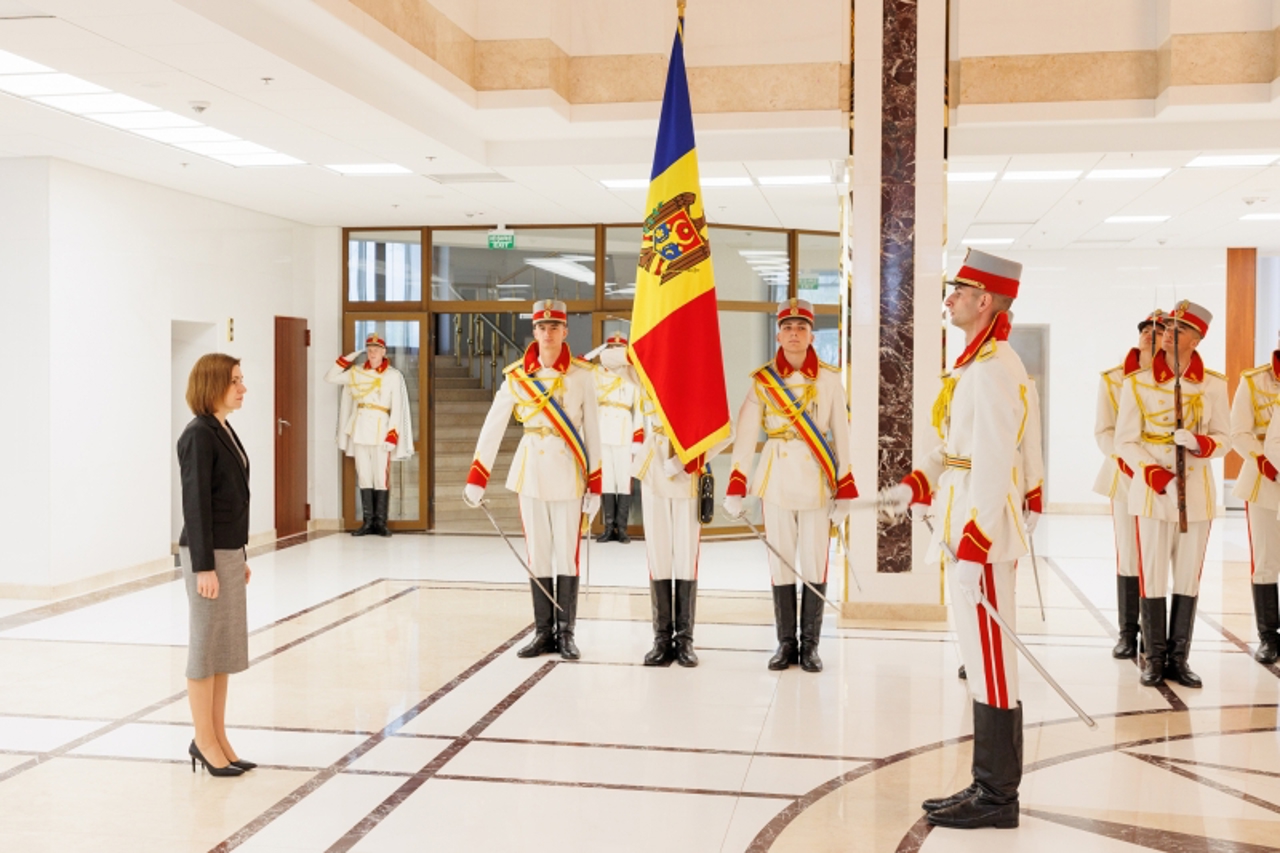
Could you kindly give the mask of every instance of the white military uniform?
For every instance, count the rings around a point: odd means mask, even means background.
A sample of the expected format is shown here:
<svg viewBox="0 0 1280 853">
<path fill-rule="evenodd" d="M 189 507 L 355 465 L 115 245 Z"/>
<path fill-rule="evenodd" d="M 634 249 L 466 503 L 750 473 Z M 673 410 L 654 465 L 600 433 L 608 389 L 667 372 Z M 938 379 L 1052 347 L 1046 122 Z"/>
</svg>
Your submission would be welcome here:
<svg viewBox="0 0 1280 853">
<path fill-rule="evenodd" d="M 601 452 L 602 490 L 604 494 L 631 495 L 631 466 L 632 444 L 642 440 L 643 419 L 636 386 L 604 366 L 596 366 L 594 370 L 599 408 Z"/>
<path fill-rule="evenodd" d="M 665 428 L 651 401 L 646 396 L 641 403 L 644 409 L 643 442 L 634 454 L 631 474 L 642 482 L 642 510 L 648 567 L 651 580 L 697 580 L 701 525 L 698 515 L 698 474 L 682 470 L 674 476 L 668 476 L 663 463 L 675 454 Z"/>
<path fill-rule="evenodd" d="M 1039 437 L 1038 395 L 1019 357 L 1007 341 L 1011 323 L 1002 311 L 987 330 L 967 347 L 948 374 L 934 411 L 934 424 L 944 439 L 903 482 L 913 489 L 912 503 L 933 504 L 934 531 L 926 559 L 944 562 L 947 558 L 944 540 L 961 559 L 984 564 L 980 591 L 1011 627 L 1016 631 L 1016 559 L 1029 552 L 1023 510 L 1039 511 L 1043 466 Z M 1016 709 L 1019 699 L 1016 650 L 979 605 L 971 605 L 956 583 L 957 573 L 950 571 L 952 614 L 971 693 L 978 702 L 1001 709 Z"/>
<path fill-rule="evenodd" d="M 483 425 L 467 483 L 485 488 L 511 415 L 524 425 L 524 435 L 516 450 L 506 482 L 507 489 L 518 493 L 531 570 L 539 577 L 550 577 L 554 574 L 577 576 L 584 493 L 600 494 L 601 485 L 599 416 L 593 368 L 588 362 L 572 358 L 568 345 L 563 345 L 559 359 L 553 366 L 541 365 L 537 343 L 531 344 L 522 359 L 509 365 Z M 549 398 L 553 399 L 570 422 L 583 447 L 576 449 L 564 438 Z"/>
<path fill-rule="evenodd" d="M 1184 427 L 1199 436 L 1201 453 L 1185 452 L 1185 488 L 1188 531 L 1180 535 L 1176 485 L 1171 478 L 1175 469 L 1174 373 L 1162 351 L 1156 355 L 1151 368 L 1134 374 L 1125 379 L 1115 430 L 1115 451 L 1135 473 L 1129 495 L 1129 509 L 1138 519 L 1141 597 L 1162 598 L 1166 595 L 1169 573 L 1172 566 L 1174 595 L 1196 597 L 1212 519 L 1216 512 L 1216 489 L 1210 460 L 1225 455 L 1230 448 L 1230 416 L 1225 376 L 1205 369 L 1198 353 L 1192 352 L 1181 383 Z"/>
<path fill-rule="evenodd" d="M 409 458 L 414 452 L 407 388 L 402 374 L 385 357 L 377 370 L 370 368 L 367 363 L 352 367 L 359 350 L 338 359 L 325 375 L 325 381 L 343 386 L 343 396 L 340 408 L 337 441 L 339 449 L 354 458 L 359 489 L 386 490 L 390 461 Z"/>
<path fill-rule="evenodd" d="M 1269 456 L 1264 446 L 1280 392 L 1280 351 L 1276 351 L 1270 363 L 1242 372 L 1231 407 L 1230 425 L 1232 447 L 1244 460 L 1232 494 L 1246 503 L 1251 552 L 1251 577 L 1254 584 L 1275 584 L 1280 576 L 1280 521 L 1276 518 L 1280 507 L 1280 485 L 1275 479 L 1280 456 Z M 1280 437 L 1271 452 L 1280 454 Z"/>
<path fill-rule="evenodd" d="M 1138 573 L 1137 521 L 1128 506 L 1129 486 L 1133 475 L 1127 464 L 1118 456 L 1115 447 L 1115 425 L 1125 378 L 1140 369 L 1139 354 L 1136 348 L 1130 351 L 1124 362 L 1102 373 L 1098 388 L 1095 424 L 1095 441 L 1105 457 L 1094 483 L 1094 492 L 1109 498 L 1113 523 L 1117 557 L 1117 575 L 1124 577 L 1136 577 Z"/>
<path fill-rule="evenodd" d="M 737 417 L 733 454 L 733 467 L 727 492 L 729 496 L 749 494 L 761 498 L 768 542 L 790 559 L 805 581 L 816 584 L 826 583 L 829 551 L 831 501 L 856 498 L 851 468 L 851 449 L 847 400 L 837 368 L 821 362 L 811 346 L 802 368 L 792 368 L 780 348 L 774 360 L 758 369 Z M 791 404 L 773 389 L 770 369 L 780 378 L 819 433 L 826 436 L 826 445 L 834 456 L 832 478 L 827 474 L 786 410 Z M 769 555 L 771 582 L 776 586 L 798 583 L 773 553 Z M 762 426 L 768 438 L 749 482 L 745 472 L 751 462 Z"/>
</svg>

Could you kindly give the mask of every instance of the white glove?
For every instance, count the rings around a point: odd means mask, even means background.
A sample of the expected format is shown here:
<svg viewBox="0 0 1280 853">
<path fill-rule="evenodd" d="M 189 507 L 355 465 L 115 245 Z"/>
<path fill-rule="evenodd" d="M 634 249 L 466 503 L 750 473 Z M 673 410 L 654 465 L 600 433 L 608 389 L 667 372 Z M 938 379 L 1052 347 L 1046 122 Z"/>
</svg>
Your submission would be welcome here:
<svg viewBox="0 0 1280 853">
<path fill-rule="evenodd" d="M 726 497 L 723 503 L 723 508 L 730 517 L 737 519 L 742 518 L 744 513 L 743 500 L 743 496 L 731 495 Z"/>
<path fill-rule="evenodd" d="M 671 480 L 684 472 L 684 465 L 677 456 L 665 457 L 663 464 L 663 470 L 665 475 Z"/>
<path fill-rule="evenodd" d="M 955 578 L 957 587 L 970 604 L 978 606 L 982 597 L 981 588 L 981 581 L 983 574 L 983 565 L 974 561 L 962 560 L 955 564 Z"/>
<path fill-rule="evenodd" d="M 1028 536 L 1032 535 L 1038 523 L 1041 513 L 1029 512 L 1024 516 L 1024 525 L 1027 532 Z"/>
<path fill-rule="evenodd" d="M 390 453 L 394 453 L 397 445 L 389 442 L 384 441 L 381 446 L 381 449 L 385 452 Z"/>
<path fill-rule="evenodd" d="M 848 517 L 851 511 L 853 501 L 847 499 L 833 500 L 833 505 L 829 515 L 830 523 L 838 526 Z"/>
<path fill-rule="evenodd" d="M 912 504 L 910 508 L 910 514 L 913 522 L 923 521 L 929 514 L 930 507 L 924 504 Z"/>
<path fill-rule="evenodd" d="M 593 493 L 588 493 L 584 496 L 583 505 L 583 512 L 588 518 L 588 520 L 592 520 L 600 510 L 602 502 L 602 495 Z"/>
<path fill-rule="evenodd" d="M 628 362 L 625 347 L 618 346 L 616 347 L 608 347 L 602 351 L 599 356 L 601 365 L 612 370 L 627 366 Z"/>
<path fill-rule="evenodd" d="M 478 485 L 469 483 L 464 488 L 463 500 L 470 508 L 478 508 L 485 494 L 485 488 Z"/>
<path fill-rule="evenodd" d="M 1194 433 L 1186 429 L 1177 429 L 1174 434 L 1174 443 L 1194 452 L 1199 452 L 1199 444 Z"/>
<path fill-rule="evenodd" d="M 909 486 L 900 483 L 884 489 L 880 492 L 880 499 L 883 506 L 883 510 L 892 516 L 899 517 L 907 513 L 910 506 L 914 492 Z"/>
</svg>

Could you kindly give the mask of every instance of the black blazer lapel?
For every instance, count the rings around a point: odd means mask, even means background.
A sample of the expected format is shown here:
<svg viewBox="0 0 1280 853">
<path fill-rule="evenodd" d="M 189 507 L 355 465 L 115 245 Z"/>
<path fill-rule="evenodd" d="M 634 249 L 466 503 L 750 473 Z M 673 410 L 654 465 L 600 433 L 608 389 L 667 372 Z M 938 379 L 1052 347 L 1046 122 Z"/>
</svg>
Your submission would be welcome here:
<svg viewBox="0 0 1280 853">
<path fill-rule="evenodd" d="M 249 495 L 247 453 L 244 453 L 245 464 L 241 464 L 241 455 L 243 448 L 229 423 L 225 428 L 215 416 L 204 416 L 205 423 L 214 431 L 222 445 L 226 448 L 232 459 L 232 467 L 239 471 L 244 483 L 245 494 Z"/>
</svg>

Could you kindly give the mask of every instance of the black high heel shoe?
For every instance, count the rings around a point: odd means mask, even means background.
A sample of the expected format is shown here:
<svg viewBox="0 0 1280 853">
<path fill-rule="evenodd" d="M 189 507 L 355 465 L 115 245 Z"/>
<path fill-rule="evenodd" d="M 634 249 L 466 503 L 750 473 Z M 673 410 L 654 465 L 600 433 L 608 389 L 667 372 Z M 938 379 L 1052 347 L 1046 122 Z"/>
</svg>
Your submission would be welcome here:
<svg viewBox="0 0 1280 853">
<path fill-rule="evenodd" d="M 211 775 L 218 777 L 235 777 L 244 774 L 244 768 L 232 764 L 222 767 L 215 767 L 210 764 L 197 747 L 193 739 L 187 751 L 191 757 L 193 774 L 196 770 L 197 759 Z"/>
<path fill-rule="evenodd" d="M 238 759 L 230 762 L 230 766 L 238 767 L 243 771 L 248 771 L 256 768 L 259 764 L 252 762 Z"/>
</svg>

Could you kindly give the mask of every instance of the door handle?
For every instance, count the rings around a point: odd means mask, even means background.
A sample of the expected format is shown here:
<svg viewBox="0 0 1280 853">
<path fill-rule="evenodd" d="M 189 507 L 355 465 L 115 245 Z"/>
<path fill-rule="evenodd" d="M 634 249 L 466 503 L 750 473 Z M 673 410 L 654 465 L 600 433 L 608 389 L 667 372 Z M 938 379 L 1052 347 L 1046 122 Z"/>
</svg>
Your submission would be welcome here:
<svg viewBox="0 0 1280 853">
<path fill-rule="evenodd" d="M 283 432 L 283 427 L 291 426 L 291 423 L 286 420 L 282 419 L 278 419 L 278 436 L 282 436 Z"/>
</svg>

